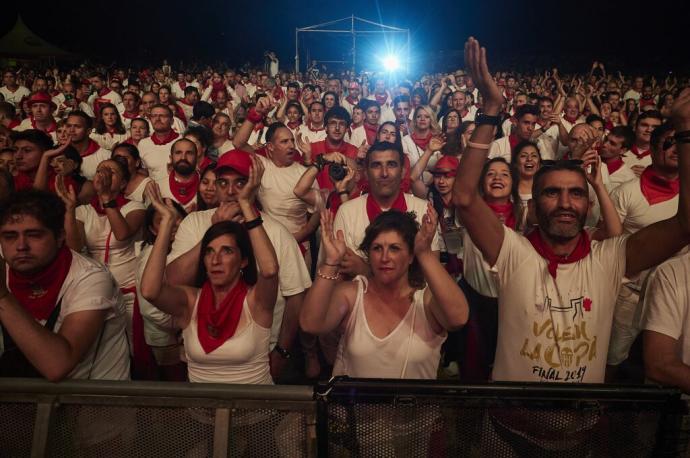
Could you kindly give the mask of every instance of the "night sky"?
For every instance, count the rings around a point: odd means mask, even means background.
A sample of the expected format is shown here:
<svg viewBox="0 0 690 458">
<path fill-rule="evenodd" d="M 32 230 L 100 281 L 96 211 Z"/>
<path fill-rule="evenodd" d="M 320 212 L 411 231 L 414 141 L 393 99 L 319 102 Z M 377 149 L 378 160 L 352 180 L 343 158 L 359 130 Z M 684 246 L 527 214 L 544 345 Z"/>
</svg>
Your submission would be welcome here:
<svg viewBox="0 0 690 458">
<path fill-rule="evenodd" d="M 473 1 L 455 0 L 438 0 L 431 2 L 404 0 L 351 0 L 335 3 L 318 0 L 270 1 L 245 1 L 240 8 L 236 1 L 210 0 L 201 1 L 171 0 L 165 3 L 127 0 L 103 2 L 74 0 L 69 2 L 32 3 L 18 9 L 28 26 L 41 37 L 67 50 L 105 62 L 116 60 L 122 63 L 158 63 L 165 57 L 175 64 L 195 60 L 209 62 L 220 60 L 237 66 L 249 60 L 260 64 L 264 49 L 275 49 L 281 60 L 281 67 L 294 64 L 294 29 L 352 15 L 412 30 L 413 55 L 417 61 L 441 50 L 460 50 L 467 36 L 475 35 L 488 47 L 494 67 L 511 67 L 520 63 L 542 62 L 581 66 L 601 58 L 613 67 L 633 67 L 662 73 L 672 69 L 679 70 L 690 63 L 689 2 L 657 0 L 646 5 L 631 7 L 632 2 L 593 0 L 563 2 L 556 0 Z M 9 30 L 14 23 L 17 7 L 5 2 L 0 20 L 0 36 Z M 345 40 L 336 38 L 330 49 L 347 49 Z M 344 51 L 337 51 L 335 58 L 341 58 Z M 313 53 L 325 51 L 315 46 Z"/>
</svg>

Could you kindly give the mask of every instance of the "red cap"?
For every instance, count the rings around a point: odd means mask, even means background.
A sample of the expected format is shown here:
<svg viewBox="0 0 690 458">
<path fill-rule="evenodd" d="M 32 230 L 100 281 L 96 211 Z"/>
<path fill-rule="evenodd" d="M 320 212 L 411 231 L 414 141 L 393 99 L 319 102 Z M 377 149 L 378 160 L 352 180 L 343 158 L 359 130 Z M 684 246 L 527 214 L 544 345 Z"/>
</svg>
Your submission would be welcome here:
<svg viewBox="0 0 690 458">
<path fill-rule="evenodd" d="M 52 98 L 47 92 L 41 91 L 33 93 L 29 97 L 28 102 L 29 108 L 35 103 L 45 103 L 50 105 L 52 111 L 57 108 L 56 104 L 52 100 Z"/>
<path fill-rule="evenodd" d="M 437 161 L 434 167 L 434 171 L 441 169 L 448 169 L 453 172 L 457 171 L 459 165 L 459 161 L 457 157 L 449 155 L 444 155 Z"/>
<path fill-rule="evenodd" d="M 216 173 L 220 172 L 220 169 L 225 168 L 230 168 L 234 170 L 238 173 L 248 178 L 252 162 L 250 153 L 237 149 L 233 149 L 221 155 L 218 161 L 215 169 Z"/>
</svg>

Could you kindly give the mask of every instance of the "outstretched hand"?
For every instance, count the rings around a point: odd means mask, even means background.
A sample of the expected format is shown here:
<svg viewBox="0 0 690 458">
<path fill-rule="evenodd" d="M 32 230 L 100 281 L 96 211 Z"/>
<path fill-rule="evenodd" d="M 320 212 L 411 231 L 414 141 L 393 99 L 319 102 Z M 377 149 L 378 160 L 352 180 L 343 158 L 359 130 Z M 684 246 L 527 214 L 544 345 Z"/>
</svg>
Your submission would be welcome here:
<svg viewBox="0 0 690 458">
<path fill-rule="evenodd" d="M 264 168 L 263 164 L 256 154 L 252 154 L 251 159 L 252 163 L 247 181 L 247 182 L 238 193 L 238 199 L 239 203 L 244 201 L 253 204 L 255 200 L 262 178 L 264 172 Z"/>
<path fill-rule="evenodd" d="M 161 216 L 163 221 L 174 221 L 177 217 L 177 212 L 170 199 L 163 199 L 158 184 L 151 180 L 145 187 L 145 196 L 154 208 Z"/>
<path fill-rule="evenodd" d="M 61 199 L 64 202 L 67 212 L 71 212 L 74 211 L 77 205 L 77 196 L 73 186 L 70 185 L 68 189 L 64 181 L 64 177 L 61 175 L 56 175 L 56 193 Z"/>
<path fill-rule="evenodd" d="M 347 247 L 345 243 L 343 231 L 339 229 L 334 235 L 333 222 L 334 217 L 330 209 L 323 209 L 321 213 L 322 241 L 324 248 L 325 262 L 330 265 L 340 265 L 341 262 L 347 251 Z"/>
<path fill-rule="evenodd" d="M 488 115 L 496 115 L 503 102 L 503 97 L 491 74 L 489 72 L 486 55 L 486 49 L 480 46 L 479 42 L 474 37 L 470 37 L 465 44 L 465 51 L 464 60 L 470 74 L 484 101 L 484 110 Z"/>
<path fill-rule="evenodd" d="M 422 223 L 414 241 L 414 252 L 416 256 L 429 252 L 431 252 L 431 244 L 436 233 L 436 229 L 438 222 L 438 216 L 430 201 L 427 206 L 427 211 L 422 219 Z"/>
</svg>

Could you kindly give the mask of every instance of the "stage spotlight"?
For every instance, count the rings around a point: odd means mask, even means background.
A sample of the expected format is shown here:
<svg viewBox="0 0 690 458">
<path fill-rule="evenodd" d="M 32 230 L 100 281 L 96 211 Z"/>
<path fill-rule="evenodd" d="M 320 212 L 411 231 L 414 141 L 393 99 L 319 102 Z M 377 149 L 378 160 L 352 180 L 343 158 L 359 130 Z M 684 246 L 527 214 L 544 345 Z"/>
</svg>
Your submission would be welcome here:
<svg viewBox="0 0 690 458">
<path fill-rule="evenodd" d="M 395 56 L 393 55 L 389 55 L 385 57 L 384 57 L 382 62 L 385 69 L 390 72 L 395 71 L 399 69 L 400 65 L 399 59 Z"/>
</svg>

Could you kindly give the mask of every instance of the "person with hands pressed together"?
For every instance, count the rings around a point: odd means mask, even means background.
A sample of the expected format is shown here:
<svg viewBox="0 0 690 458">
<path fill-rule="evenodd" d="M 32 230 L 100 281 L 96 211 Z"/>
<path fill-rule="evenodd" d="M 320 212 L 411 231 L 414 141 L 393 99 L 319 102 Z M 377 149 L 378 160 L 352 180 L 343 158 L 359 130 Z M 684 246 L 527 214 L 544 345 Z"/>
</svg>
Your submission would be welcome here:
<svg viewBox="0 0 690 458">
<path fill-rule="evenodd" d="M 107 266 L 120 286 L 125 302 L 128 319 L 128 333 L 135 344 L 143 334 L 143 330 L 136 300 L 135 281 L 136 258 L 135 249 L 135 238 L 143 224 L 145 207 L 141 202 L 127 200 L 123 194 L 130 177 L 126 164 L 119 159 L 110 159 L 99 163 L 93 183 L 96 194 L 90 204 L 78 205 L 75 189 L 66 183 L 62 176 L 57 178 L 56 191 L 65 204 L 67 210 L 65 220 L 66 243 L 73 250 L 79 252 L 86 246 L 90 256 Z M 133 351 L 136 374 L 144 369 L 148 349 L 143 346 L 133 345 Z"/>
<path fill-rule="evenodd" d="M 317 270 L 317 277 L 305 300 L 300 316 L 301 327 L 308 333 L 325 334 L 339 329 L 342 333 L 332 375 L 373 378 L 434 379 L 440 358 L 440 349 L 448 331 L 463 326 L 468 318 L 468 306 L 463 294 L 432 251 L 432 241 L 436 235 L 437 215 L 429 203 L 420 228 L 412 215 L 398 211 L 391 211 L 380 214 L 367 229 L 360 249 L 366 253 L 371 265 L 371 274 L 357 276 L 353 282 L 338 282 L 341 265 L 348 250 L 343 232 L 335 229 L 331 212 L 323 211 L 321 217 L 323 236 L 324 260 Z"/>
<path fill-rule="evenodd" d="M 454 191 L 454 201 L 471 238 L 491 267 L 497 271 L 499 306 L 498 344 L 492 379 L 511 381 L 603 382 L 607 347 L 609 341 L 617 288 L 623 276 L 633 275 L 666 259 L 687 243 L 690 233 L 690 181 L 690 161 L 681 155 L 681 196 L 677 215 L 648 227 L 630 236 L 620 236 L 592 242 L 583 228 L 588 206 L 587 175 L 578 164 L 567 161 L 542 166 L 534 179 L 532 206 L 539 225 L 526 238 L 504 228 L 477 192 L 476 186 L 498 118 L 502 97 L 487 68 L 486 51 L 471 37 L 465 46 L 465 60 L 484 100 L 484 115 L 477 118 L 477 127 L 461 160 Z M 573 340 L 555 338 L 555 329 L 573 331 Z M 686 119 L 676 114 L 679 123 Z"/>
<path fill-rule="evenodd" d="M 165 265 L 169 242 L 178 214 L 169 202 L 164 203 L 158 191 L 152 186 L 146 189 L 150 200 L 162 217 L 158 233 L 141 281 L 142 296 L 173 318 L 177 326 L 183 330 L 190 382 L 273 384 L 269 367 L 269 338 L 278 286 L 278 263 L 274 249 L 264 228 L 261 216 L 254 206 L 252 198 L 260 183 L 264 167 L 253 157 L 246 186 L 238 193 L 237 201 L 245 224 L 228 221 L 219 222 L 210 227 L 202 239 L 196 287 L 175 285 L 165 281 Z"/>
</svg>

